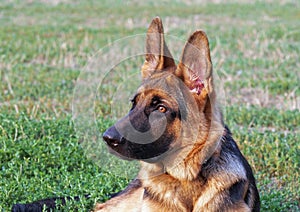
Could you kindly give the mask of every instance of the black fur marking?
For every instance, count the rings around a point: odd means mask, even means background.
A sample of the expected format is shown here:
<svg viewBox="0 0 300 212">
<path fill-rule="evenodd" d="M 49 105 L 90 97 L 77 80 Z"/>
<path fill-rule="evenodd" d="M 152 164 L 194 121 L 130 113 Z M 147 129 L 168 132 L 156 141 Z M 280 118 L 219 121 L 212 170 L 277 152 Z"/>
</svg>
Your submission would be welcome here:
<svg viewBox="0 0 300 212">
<path fill-rule="evenodd" d="M 110 199 L 111 198 L 122 195 L 122 194 L 126 194 L 128 191 L 137 189 L 143 186 L 142 185 L 142 184 L 140 180 L 139 179 L 135 179 L 133 180 L 129 183 L 129 184 L 124 190 L 110 195 Z"/>
<path fill-rule="evenodd" d="M 42 212 L 45 207 L 46 211 L 51 211 L 54 209 L 60 209 L 58 208 L 57 207 L 56 202 L 61 202 L 61 205 L 65 205 L 67 201 L 73 200 L 78 201 L 80 200 L 80 197 L 78 196 L 74 197 L 56 197 L 44 199 L 25 204 L 16 204 L 12 206 L 12 212 Z M 90 196 L 89 195 L 85 195 L 84 198 L 90 198 Z"/>
</svg>

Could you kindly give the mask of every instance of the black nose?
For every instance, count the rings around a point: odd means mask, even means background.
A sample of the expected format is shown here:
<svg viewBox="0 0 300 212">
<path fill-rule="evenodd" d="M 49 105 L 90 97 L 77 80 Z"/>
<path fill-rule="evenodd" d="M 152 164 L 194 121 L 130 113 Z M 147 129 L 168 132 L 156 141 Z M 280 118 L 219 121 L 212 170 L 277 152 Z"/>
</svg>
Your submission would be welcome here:
<svg viewBox="0 0 300 212">
<path fill-rule="evenodd" d="M 114 126 L 111 127 L 104 132 L 103 137 L 104 141 L 111 147 L 113 148 L 125 143 L 125 140 L 120 134 Z"/>
</svg>

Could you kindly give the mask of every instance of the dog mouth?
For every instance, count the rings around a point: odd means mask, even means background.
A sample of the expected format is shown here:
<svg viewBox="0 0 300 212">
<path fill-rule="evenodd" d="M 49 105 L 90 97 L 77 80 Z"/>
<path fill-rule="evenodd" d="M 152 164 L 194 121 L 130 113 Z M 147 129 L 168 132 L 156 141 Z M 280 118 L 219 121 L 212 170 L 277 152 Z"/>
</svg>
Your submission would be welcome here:
<svg viewBox="0 0 300 212">
<path fill-rule="evenodd" d="M 133 160 L 141 160 L 146 162 L 150 162 L 157 161 L 166 153 L 171 150 L 170 149 L 170 144 L 174 138 L 170 137 L 163 136 L 157 140 L 151 143 L 142 144 L 129 141 L 119 135 L 117 139 L 108 138 L 108 136 L 104 134 L 103 139 L 106 144 L 108 148 L 109 153 L 113 154 L 121 159 L 130 161 Z"/>
<path fill-rule="evenodd" d="M 123 160 L 130 161 L 134 160 L 134 158 L 128 157 L 122 154 L 121 154 L 116 150 L 114 149 L 118 146 L 116 145 L 113 147 L 109 147 L 111 146 L 107 145 L 108 147 L 108 152 L 113 155 L 114 155 L 119 158 Z"/>
</svg>

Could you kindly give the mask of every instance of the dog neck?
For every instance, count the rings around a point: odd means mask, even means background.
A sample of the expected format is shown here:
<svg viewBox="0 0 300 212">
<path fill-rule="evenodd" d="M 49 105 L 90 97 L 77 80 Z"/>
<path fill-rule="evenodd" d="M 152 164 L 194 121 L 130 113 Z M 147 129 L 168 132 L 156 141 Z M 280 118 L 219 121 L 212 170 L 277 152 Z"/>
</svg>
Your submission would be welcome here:
<svg viewBox="0 0 300 212">
<path fill-rule="evenodd" d="M 226 131 L 222 125 L 218 123 L 217 128 L 215 124 L 214 130 L 210 130 L 205 139 L 205 142 L 194 144 L 196 145 L 192 146 L 197 148 L 183 148 L 176 151 L 178 152 L 174 152 L 160 162 L 155 163 L 151 163 L 141 162 L 141 169 L 139 173 L 138 178 L 143 179 L 149 179 L 163 174 L 168 175 L 176 179 L 181 180 L 186 180 L 193 181 L 198 177 L 201 170 L 202 165 L 206 163 L 208 159 L 215 155 L 219 153 L 220 149 L 220 142 Z M 186 157 L 183 158 L 179 158 L 178 155 L 182 155 Z"/>
<path fill-rule="evenodd" d="M 199 147 L 198 151 L 191 151 L 185 159 L 180 163 L 173 167 L 166 167 L 166 169 L 167 173 L 180 180 L 187 179 L 191 181 L 196 179 L 198 177 L 201 170 L 203 164 L 205 164 L 210 157 L 218 152 L 220 148 L 220 135 L 215 133 L 212 134 L 210 134 L 207 140 L 208 141 L 203 144 L 198 144 Z"/>
</svg>

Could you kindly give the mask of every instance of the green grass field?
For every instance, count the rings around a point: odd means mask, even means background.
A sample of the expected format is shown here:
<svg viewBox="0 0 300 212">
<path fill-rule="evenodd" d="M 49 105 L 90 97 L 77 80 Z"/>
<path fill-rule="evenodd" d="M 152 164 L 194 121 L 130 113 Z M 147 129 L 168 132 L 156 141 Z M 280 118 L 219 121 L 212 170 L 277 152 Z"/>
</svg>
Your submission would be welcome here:
<svg viewBox="0 0 300 212">
<path fill-rule="evenodd" d="M 92 55 L 104 46 L 120 38 L 146 32 L 147 27 L 153 17 L 159 15 L 163 20 L 166 32 L 181 39 L 186 39 L 190 33 L 199 28 L 206 30 L 210 40 L 214 69 L 223 85 L 226 95 L 223 101 L 224 117 L 238 144 L 254 170 L 260 192 L 262 211 L 300 211 L 300 68 L 300 2 L 291 0 L 265 1 L 225 1 L 228 3 L 215 3 L 208 1 L 197 3 L 165 0 L 160 2 L 142 1 L 133 1 L 125 3 L 119 0 L 113 3 L 107 0 L 101 1 L 42 0 L 8 1 L 2 0 L 0 4 L 0 211 L 10 211 L 13 204 L 24 203 L 55 196 L 83 196 L 90 193 L 90 198 L 78 202 L 70 200 L 60 211 L 90 211 L 95 203 L 107 199 L 107 195 L 123 189 L 130 179 L 113 174 L 103 168 L 90 157 L 85 157 L 86 151 L 82 146 L 72 120 L 72 109 L 73 94 L 76 80 Z M 97 114 L 99 135 L 118 117 L 110 115 L 111 102 L 103 101 Z M 139 65 L 130 62 L 122 67 L 138 69 Z M 119 51 L 129 51 L 124 48 Z M 118 84 L 116 80 L 112 85 Z"/>
</svg>

